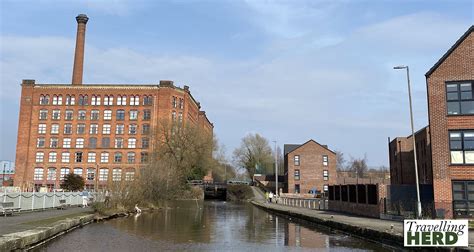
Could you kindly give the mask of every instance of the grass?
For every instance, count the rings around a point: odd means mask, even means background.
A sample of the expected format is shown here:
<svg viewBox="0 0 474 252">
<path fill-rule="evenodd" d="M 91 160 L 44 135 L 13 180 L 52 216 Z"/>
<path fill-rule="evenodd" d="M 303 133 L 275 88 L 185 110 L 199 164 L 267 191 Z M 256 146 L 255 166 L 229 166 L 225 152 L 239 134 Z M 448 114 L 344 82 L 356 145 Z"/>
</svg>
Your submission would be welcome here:
<svg viewBox="0 0 474 252">
<path fill-rule="evenodd" d="M 79 213 L 76 213 L 59 216 L 54 217 L 40 220 L 22 223 L 22 224 L 26 225 L 37 226 L 49 225 L 55 222 L 66 219 L 67 218 L 72 218 L 82 216 L 83 216 L 93 213 L 91 212 L 83 212 Z"/>
<path fill-rule="evenodd" d="M 469 223 L 469 229 L 474 229 L 474 220 L 470 220 Z"/>
</svg>

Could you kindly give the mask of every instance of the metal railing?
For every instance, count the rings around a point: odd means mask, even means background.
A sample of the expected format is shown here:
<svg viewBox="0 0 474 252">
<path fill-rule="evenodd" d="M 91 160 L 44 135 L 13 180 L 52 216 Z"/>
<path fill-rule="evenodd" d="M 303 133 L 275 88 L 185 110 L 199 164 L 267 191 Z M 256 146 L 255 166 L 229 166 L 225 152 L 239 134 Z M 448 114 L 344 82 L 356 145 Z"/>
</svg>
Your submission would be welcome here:
<svg viewBox="0 0 474 252">
<path fill-rule="evenodd" d="M 82 205 L 83 196 L 82 196 L 81 192 L 50 192 L 46 193 L 32 192 L 8 192 L 6 193 L 0 193 L 0 202 L 12 202 L 15 208 L 20 208 L 20 211 L 26 211 L 45 210 L 45 209 L 58 207 L 60 204 L 60 200 L 66 200 L 65 204 L 72 205 L 70 206 L 78 205 Z M 103 201 L 103 193 L 89 193 L 88 196 L 89 201 Z"/>
<path fill-rule="evenodd" d="M 290 197 L 286 197 L 282 196 L 277 199 L 277 204 L 285 205 L 294 207 L 298 207 L 311 209 L 320 210 L 327 210 L 328 208 L 328 200 L 325 198 L 308 198 Z"/>
</svg>

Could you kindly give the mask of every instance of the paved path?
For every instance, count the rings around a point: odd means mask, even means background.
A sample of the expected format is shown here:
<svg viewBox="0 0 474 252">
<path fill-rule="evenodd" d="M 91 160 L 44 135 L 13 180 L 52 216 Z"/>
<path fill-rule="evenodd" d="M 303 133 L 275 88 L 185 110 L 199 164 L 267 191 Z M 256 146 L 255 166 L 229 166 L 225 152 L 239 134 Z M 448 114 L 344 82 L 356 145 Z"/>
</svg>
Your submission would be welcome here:
<svg viewBox="0 0 474 252">
<path fill-rule="evenodd" d="M 71 207 L 64 210 L 52 209 L 43 211 L 27 212 L 4 217 L 0 215 L 0 235 L 28 230 L 42 225 L 47 225 L 50 223 L 63 219 L 84 214 L 92 213 L 91 208 Z"/>
</svg>

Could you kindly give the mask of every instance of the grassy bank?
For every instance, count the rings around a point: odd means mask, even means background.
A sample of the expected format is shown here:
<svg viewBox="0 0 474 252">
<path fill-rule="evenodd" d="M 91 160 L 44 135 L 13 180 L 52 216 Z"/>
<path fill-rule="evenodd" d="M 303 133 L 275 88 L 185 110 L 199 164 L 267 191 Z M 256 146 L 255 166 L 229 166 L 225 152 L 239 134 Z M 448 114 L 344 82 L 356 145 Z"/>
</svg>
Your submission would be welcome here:
<svg viewBox="0 0 474 252">
<path fill-rule="evenodd" d="M 250 186 L 246 185 L 227 185 L 227 200 L 232 201 L 247 201 L 253 199 L 254 195 L 252 190 Z"/>
</svg>

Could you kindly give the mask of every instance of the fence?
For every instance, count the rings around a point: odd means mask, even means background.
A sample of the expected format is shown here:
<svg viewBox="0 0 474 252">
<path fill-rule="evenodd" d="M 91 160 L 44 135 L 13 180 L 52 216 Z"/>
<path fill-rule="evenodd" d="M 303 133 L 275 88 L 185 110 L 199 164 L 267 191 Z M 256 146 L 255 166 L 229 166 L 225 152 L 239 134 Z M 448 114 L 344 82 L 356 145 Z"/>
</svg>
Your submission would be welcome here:
<svg viewBox="0 0 474 252">
<path fill-rule="evenodd" d="M 82 205 L 82 194 L 79 192 L 52 192 L 48 193 L 28 192 L 8 192 L 6 193 L 0 193 L 0 198 L 1 202 L 13 202 L 14 206 L 20 208 L 20 211 L 27 211 L 44 210 L 50 208 L 54 208 L 60 205 L 59 200 L 66 200 L 65 204 L 70 204 L 71 206 L 78 205 Z M 93 201 L 103 201 L 103 195 L 99 193 L 89 193 L 89 199 Z"/>
<path fill-rule="evenodd" d="M 328 203 L 327 199 L 323 198 L 308 198 L 288 197 L 282 196 L 278 198 L 278 204 L 286 205 L 295 207 L 299 207 L 311 209 L 323 210 L 327 210 L 328 208 Z"/>
</svg>

